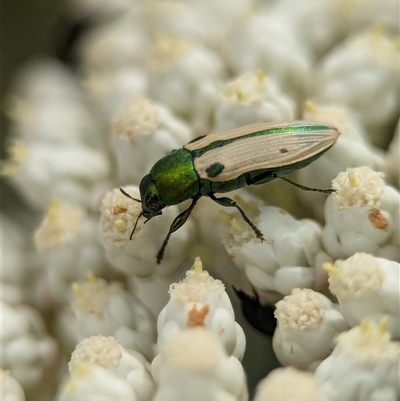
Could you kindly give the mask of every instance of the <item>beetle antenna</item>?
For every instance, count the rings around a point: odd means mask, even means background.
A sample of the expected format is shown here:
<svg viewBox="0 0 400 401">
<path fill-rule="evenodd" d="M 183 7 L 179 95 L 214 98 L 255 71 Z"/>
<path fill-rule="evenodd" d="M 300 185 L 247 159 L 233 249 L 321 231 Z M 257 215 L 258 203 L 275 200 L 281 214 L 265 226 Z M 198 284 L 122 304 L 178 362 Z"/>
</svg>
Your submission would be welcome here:
<svg viewBox="0 0 400 401">
<path fill-rule="evenodd" d="M 134 198 L 122 188 L 120 188 L 120 190 L 124 195 L 133 200 L 137 202 L 141 203 L 141 200 L 139 199 Z"/>
<path fill-rule="evenodd" d="M 136 221 L 133 229 L 130 236 L 130 240 L 132 240 L 133 235 L 136 229 L 138 222 L 138 221 L 143 214 L 143 212 L 141 212 L 138 216 L 138 217 Z"/>
</svg>

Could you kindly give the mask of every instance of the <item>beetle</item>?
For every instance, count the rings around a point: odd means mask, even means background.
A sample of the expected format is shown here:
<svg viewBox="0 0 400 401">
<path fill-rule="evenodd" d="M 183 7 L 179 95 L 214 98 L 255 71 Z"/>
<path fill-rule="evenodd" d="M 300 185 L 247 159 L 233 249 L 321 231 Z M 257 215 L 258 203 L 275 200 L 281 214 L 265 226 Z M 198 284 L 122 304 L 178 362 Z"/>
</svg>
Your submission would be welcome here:
<svg viewBox="0 0 400 401">
<path fill-rule="evenodd" d="M 141 200 L 134 198 L 121 188 L 121 192 L 126 196 L 142 204 L 142 209 L 130 236 L 131 240 L 140 217 L 144 216 L 148 221 L 154 217 L 160 215 L 165 207 L 178 204 L 192 198 L 191 205 L 174 219 L 157 255 L 157 263 L 161 262 L 171 234 L 180 228 L 187 220 L 198 200 L 203 196 L 207 196 L 220 205 L 227 207 L 235 207 L 260 240 L 264 240 L 262 232 L 251 222 L 242 209 L 234 200 L 227 197 L 216 197 L 214 193 L 225 193 L 246 186 L 263 184 L 277 178 L 284 180 L 298 188 L 330 194 L 335 190 L 330 188 L 310 188 L 296 183 L 285 177 L 289 173 L 306 166 L 318 158 L 332 146 L 339 136 L 338 130 L 331 126 L 315 122 L 296 121 L 281 123 L 258 123 L 222 132 L 197 137 L 179 149 L 173 151 L 155 163 L 149 173 L 142 179 L 139 187 Z"/>
</svg>

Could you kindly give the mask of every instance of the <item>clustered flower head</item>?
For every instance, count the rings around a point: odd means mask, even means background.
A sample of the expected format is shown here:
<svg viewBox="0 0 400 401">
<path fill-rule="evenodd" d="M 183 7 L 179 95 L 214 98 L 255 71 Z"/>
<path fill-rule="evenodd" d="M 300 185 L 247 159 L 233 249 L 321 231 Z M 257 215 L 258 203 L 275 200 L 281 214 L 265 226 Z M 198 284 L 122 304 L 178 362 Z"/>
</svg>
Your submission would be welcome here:
<svg viewBox="0 0 400 401">
<path fill-rule="evenodd" d="M 399 401 L 400 395 L 400 213 L 398 1 L 394 0 L 279 0 L 162 0 L 67 0 L 66 17 L 83 28 L 70 44 L 63 62 L 51 56 L 34 58 L 18 71 L 2 103 L 9 125 L 5 156 L 0 165 L 0 173 L 25 204 L 23 208 L 6 202 L 2 211 L 1 326 L 1 387 L 4 400 L 84 401 Z M 183 225 L 173 233 L 192 200 L 170 205 L 149 219 L 143 208 L 141 181 L 159 159 L 199 137 L 252 124 L 290 122 L 296 119 L 334 126 L 340 134 L 331 148 L 307 166 L 284 177 L 300 185 L 296 187 L 278 178 L 264 185 L 254 185 L 216 196 L 232 198 L 239 208 L 225 207 L 202 196 Z M 171 232 L 161 263 L 157 263 L 157 255 Z M 186 195 L 180 186 L 172 188 L 175 196 Z M 278 165 L 272 173 L 285 173 Z M 236 156 L 227 154 L 224 164 Z M 326 189 L 321 192 L 300 189 Z"/>
</svg>

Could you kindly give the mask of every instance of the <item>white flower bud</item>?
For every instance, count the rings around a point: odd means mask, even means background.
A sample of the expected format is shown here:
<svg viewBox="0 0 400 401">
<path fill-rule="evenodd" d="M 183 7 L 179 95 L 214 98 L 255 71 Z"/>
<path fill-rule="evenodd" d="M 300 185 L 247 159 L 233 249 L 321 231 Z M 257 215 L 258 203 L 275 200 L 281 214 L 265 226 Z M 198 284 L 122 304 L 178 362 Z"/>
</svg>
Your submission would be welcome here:
<svg viewBox="0 0 400 401">
<path fill-rule="evenodd" d="M 224 347 L 227 353 L 234 356 L 239 359 L 242 359 L 245 348 L 245 337 L 242 328 L 235 321 L 235 317 L 231 302 L 225 290 L 224 284 L 219 280 L 213 279 L 208 272 L 202 270 L 202 263 L 197 257 L 192 270 L 187 271 L 186 276 L 183 280 L 170 286 L 170 300 L 161 312 L 158 318 L 157 326 L 158 332 L 158 344 L 161 350 L 164 343 L 179 332 L 194 327 L 204 327 L 217 335 Z"/>
<path fill-rule="evenodd" d="M 123 66 L 110 70 L 99 70 L 95 68 L 90 68 L 84 73 L 83 84 L 98 107 L 106 123 L 111 123 L 113 115 L 123 103 L 128 101 L 133 97 L 145 96 L 147 92 L 148 80 L 146 71 L 141 69 L 136 66 Z"/>
<path fill-rule="evenodd" d="M 97 401 L 100 399 L 103 401 L 138 401 L 134 391 L 125 378 L 120 378 L 113 373 L 102 367 L 94 364 L 81 363 L 76 365 L 70 373 L 71 377 L 64 385 L 59 394 L 58 401 Z"/>
<path fill-rule="evenodd" d="M 241 217 L 237 211 L 234 215 L 221 212 L 222 219 L 228 223 L 224 237 L 224 243 L 227 251 L 237 266 L 245 272 L 252 285 L 259 291 L 276 294 L 275 301 L 291 293 L 292 288 L 312 288 L 315 284 L 314 258 L 322 251 L 320 240 L 320 227 L 315 221 L 305 219 L 297 221 L 288 213 L 280 208 L 260 206 L 250 214 L 245 210 L 249 218 L 263 233 L 265 241 L 261 242 L 255 235 L 252 229 Z"/>
<path fill-rule="evenodd" d="M 122 283 L 114 282 L 109 284 L 104 280 L 100 278 L 96 278 L 93 274 L 89 274 L 87 283 L 73 284 L 74 296 L 71 305 L 76 317 L 76 327 L 79 341 L 88 336 L 99 334 L 111 335 L 125 347 L 135 350 L 141 353 L 150 361 L 153 357 L 155 337 L 155 322 L 153 316 L 137 297 L 123 289 Z"/>
<path fill-rule="evenodd" d="M 209 270 L 213 272 L 217 272 L 219 278 L 224 282 L 239 289 L 245 290 L 249 293 L 252 293 L 252 287 L 244 272 L 237 267 L 226 251 L 222 239 L 225 229 L 220 222 L 220 218 L 219 213 L 222 207 L 205 196 L 199 200 L 192 213 L 196 223 L 196 240 L 192 247 L 192 254 L 200 255 L 203 262 L 207 265 Z M 238 200 L 237 193 L 226 193 L 228 197 L 234 196 Z M 245 189 L 240 193 L 247 198 L 249 194 Z"/>
<path fill-rule="evenodd" d="M 11 220 L 4 213 L 0 213 L 0 218 L 2 234 L 1 243 L 0 294 L 1 299 L 10 304 L 17 304 L 23 302 L 29 302 L 31 290 L 33 286 L 32 279 L 33 275 L 37 273 L 38 268 L 34 251 L 31 246 L 31 232 L 26 230 L 19 224 Z"/>
<path fill-rule="evenodd" d="M 24 401 L 26 400 L 24 391 L 19 382 L 12 377 L 8 371 L 1 369 L 0 372 L 0 385 L 1 391 L 2 401 Z"/>
<path fill-rule="evenodd" d="M 350 2 L 343 2 L 341 1 L 335 2 L 338 12 L 337 19 L 341 22 L 342 35 L 346 35 L 353 32 L 357 32 L 366 27 L 375 26 L 388 28 L 393 31 L 398 31 L 398 2 L 395 0 L 353 0 Z"/>
<path fill-rule="evenodd" d="M 326 296 L 309 289 L 293 289 L 291 295 L 286 296 L 276 304 L 275 316 L 277 319 L 277 326 L 273 338 L 273 347 L 275 354 L 280 362 L 286 366 L 293 366 L 300 369 L 314 370 L 322 360 L 329 356 L 334 347 L 334 340 L 337 334 L 348 329 L 348 326 L 343 317 L 335 308 L 331 301 Z"/>
<path fill-rule="evenodd" d="M 37 230 L 35 234 L 35 242 L 36 246 L 39 251 L 44 251 L 66 245 L 71 239 L 75 237 L 77 233 L 81 228 L 83 222 L 86 217 L 86 211 L 79 206 L 60 202 L 57 198 L 53 198 L 44 220 L 41 225 Z"/>
<path fill-rule="evenodd" d="M 109 276 L 112 271 L 101 245 L 97 220 L 87 214 L 86 210 L 78 205 L 61 202 L 54 197 L 44 219 L 34 236 L 36 247 L 42 257 L 42 264 L 45 270 L 46 278 L 46 286 L 54 301 L 65 302 L 69 301 L 70 284 L 86 277 L 89 270 L 96 274 Z"/>
<path fill-rule="evenodd" d="M 31 390 L 40 384 L 48 368 L 54 365 L 57 355 L 57 346 L 54 340 L 46 334 L 44 320 L 37 311 L 29 306 L 25 305 L 18 305 L 12 306 L 1 301 L 1 322 L 2 368 L 9 370 L 11 374 L 21 385 L 25 391 Z"/>
<path fill-rule="evenodd" d="M 105 143 L 104 136 L 99 134 L 101 129 L 87 103 L 88 97 L 79 86 L 73 74 L 64 66 L 55 60 L 40 58 L 26 65 L 17 76 L 15 82 L 5 100 L 5 112 L 11 121 L 10 132 L 19 138 L 25 140 L 29 143 L 41 142 L 58 145 L 62 144 L 79 143 L 89 145 L 96 149 L 104 149 Z"/>
<path fill-rule="evenodd" d="M 66 304 L 65 306 L 59 307 L 55 314 L 54 319 L 53 331 L 55 336 L 60 344 L 60 348 L 69 352 L 75 348 L 77 344 L 79 336 L 78 328 L 76 322 L 76 318 L 75 314 L 72 310 L 70 304 Z M 71 297 L 71 290 L 70 295 Z"/>
<path fill-rule="evenodd" d="M 189 250 L 188 245 L 191 241 L 192 233 L 191 226 L 189 221 L 172 235 L 161 264 L 157 264 L 156 256 L 160 248 L 173 220 L 179 214 L 177 206 L 166 208 L 161 216 L 157 216 L 145 224 L 145 219 L 140 216 L 142 208 L 140 203 L 133 200 L 121 193 L 119 189 L 115 189 L 104 196 L 101 212 L 101 219 L 103 235 L 103 242 L 108 258 L 115 268 L 129 275 L 144 277 L 154 274 L 166 277 L 176 272 L 187 258 Z M 138 188 L 133 186 L 124 186 L 125 190 L 135 198 L 139 197 Z M 135 230 L 132 236 L 134 226 Z"/>
<path fill-rule="evenodd" d="M 74 143 L 69 143 L 62 145 L 35 142 L 30 144 L 22 140 L 14 140 L 9 149 L 10 158 L 2 163 L 2 175 L 8 177 L 11 184 L 16 187 L 25 199 L 36 208 L 43 210 L 53 195 L 67 201 L 77 202 L 82 205 L 90 205 L 92 200 L 92 194 L 102 181 L 108 177 L 109 171 L 109 162 L 105 153 L 82 144 Z"/>
<path fill-rule="evenodd" d="M 311 373 L 297 370 L 291 367 L 274 369 L 270 374 L 259 383 L 254 401 L 298 401 L 302 400 L 313 401 L 330 401 L 328 394 L 322 387 L 321 382 Z"/>
<path fill-rule="evenodd" d="M 301 46 L 294 35 L 290 32 L 291 27 L 281 23 L 269 15 L 267 11 L 243 19 L 235 28 L 226 44 L 225 51 L 228 64 L 234 72 L 238 74 L 253 71 L 259 68 L 264 71 L 267 76 L 279 84 L 280 88 L 293 97 L 298 98 L 302 93 L 307 72 L 310 66 L 310 62 L 309 58 L 301 48 Z"/>
<path fill-rule="evenodd" d="M 337 47 L 328 54 L 312 76 L 313 96 L 318 102 L 332 104 L 339 104 L 352 110 L 367 129 L 371 142 L 385 147 L 388 140 L 385 134 L 394 121 L 398 113 L 398 93 L 396 85 L 398 78 L 398 59 L 397 46 L 394 40 L 384 35 L 380 30 L 375 32 L 359 35 L 349 39 Z"/>
<path fill-rule="evenodd" d="M 144 21 L 149 32 L 158 35 L 168 35 L 183 38 L 194 43 L 203 43 L 208 33 L 203 28 L 203 21 L 193 6 L 193 2 L 169 1 L 167 2 L 148 2 L 144 3 Z"/>
<path fill-rule="evenodd" d="M 389 320 L 389 330 L 394 338 L 399 338 L 400 334 L 400 312 L 399 308 L 400 302 L 400 267 L 399 263 L 376 257 L 363 253 L 357 253 L 346 260 L 337 260 L 334 265 L 328 263 L 324 266 L 328 272 L 329 276 L 329 287 L 331 292 L 337 297 L 340 307 L 341 312 L 350 326 L 354 326 L 361 323 L 363 319 L 367 318 L 377 323 L 381 320 L 383 316 L 387 316 Z"/>
<path fill-rule="evenodd" d="M 203 328 L 192 328 L 177 333 L 166 341 L 160 349 L 160 353 L 152 363 L 153 376 L 158 386 L 154 401 L 192 401 L 195 393 L 197 401 L 247 401 L 248 397 L 243 369 L 239 361 L 233 356 L 229 357 L 222 346 L 220 341 L 215 334 Z"/>
<path fill-rule="evenodd" d="M 400 194 L 393 188 L 386 185 L 382 179 L 382 173 L 377 173 L 366 167 L 350 168 L 340 174 L 332 182 L 332 186 L 337 192 L 329 196 L 325 204 L 325 217 L 326 223 L 322 231 L 322 240 L 327 253 L 334 258 L 346 258 L 357 252 L 366 252 L 394 260 L 399 260 L 399 236 Z"/>
<path fill-rule="evenodd" d="M 320 364 L 315 373 L 316 377 L 325 383 L 330 385 L 329 401 L 350 401 L 362 399 L 366 401 L 397 401 L 400 393 L 399 378 L 399 363 L 400 359 L 399 344 L 390 340 L 389 333 L 384 330 L 387 323 L 384 319 L 379 327 L 367 321 L 345 333 L 340 334 L 337 338 L 337 345 L 332 354 Z"/>
<path fill-rule="evenodd" d="M 339 131 L 340 135 L 334 145 L 323 155 L 309 165 L 297 171 L 296 176 L 296 182 L 312 188 L 330 188 L 332 180 L 341 172 L 350 167 L 366 166 L 379 172 L 384 167 L 383 153 L 369 144 L 366 139 L 366 135 L 365 131 L 354 115 L 355 114 L 342 107 L 336 106 L 325 106 L 317 105 L 308 100 L 303 113 L 303 119 L 309 121 L 316 121 L 334 126 Z M 323 220 L 323 212 L 326 195 L 310 191 L 297 190 L 297 193 L 300 198 L 309 208 L 318 219 Z"/>
<path fill-rule="evenodd" d="M 148 100 L 144 98 L 134 98 L 122 105 L 117 111 L 113 118 L 111 145 L 117 160 L 119 181 L 123 182 L 140 183 L 141 179 L 146 175 L 157 161 L 173 150 L 181 147 L 192 139 L 192 134 L 190 128 L 184 123 L 172 115 L 172 113 L 165 107 L 161 105 L 152 103 Z"/>
<path fill-rule="evenodd" d="M 147 53 L 148 53 L 149 41 L 148 35 L 141 28 L 141 12 L 137 9 L 133 8 L 132 10 L 123 14 L 119 17 L 113 19 L 109 22 L 96 26 L 84 33 L 83 38 L 79 41 L 77 50 L 81 65 L 83 69 L 92 68 L 100 70 L 113 70 L 118 69 L 124 66 L 137 66 L 143 64 Z"/>
<path fill-rule="evenodd" d="M 134 395 L 133 400 L 142 401 L 150 401 L 154 390 L 154 384 L 150 374 L 150 366 L 140 353 L 127 349 L 122 346 L 112 337 L 108 337 L 100 335 L 86 338 L 80 343 L 77 346 L 71 357 L 69 364 L 69 369 L 71 377 L 64 390 L 66 394 L 73 384 L 77 384 L 78 393 L 81 393 L 79 399 L 83 399 L 83 395 L 91 381 L 90 376 L 87 384 L 83 383 L 85 374 L 80 377 L 82 367 L 89 369 L 88 373 L 92 373 L 107 376 L 99 370 L 90 371 L 95 366 L 100 367 L 106 370 L 112 380 L 117 378 L 124 381 L 121 389 L 126 388 L 125 384 L 127 384 L 132 388 Z M 118 399 L 118 381 L 116 381 L 115 395 Z M 97 389 L 95 393 L 100 394 Z M 109 389 L 113 389 L 112 384 Z M 104 395 L 109 394 L 106 391 Z"/>
<path fill-rule="evenodd" d="M 184 38 L 197 43 L 204 43 L 214 49 L 220 51 L 221 46 L 223 46 L 226 36 L 245 15 L 251 12 L 253 0 L 220 0 L 216 2 L 212 0 L 204 0 L 200 2 L 196 1 L 191 1 L 183 2 L 179 1 L 155 2 L 145 3 L 148 10 L 146 21 L 150 27 L 149 31 L 158 32 Z"/>
<path fill-rule="evenodd" d="M 222 63 L 218 56 L 206 48 L 197 48 L 185 41 L 173 37 L 159 36 L 156 40 L 150 63 L 150 96 L 165 104 L 172 110 L 188 119 L 196 134 L 206 134 L 210 131 L 211 118 L 217 95 L 217 88 L 222 77 Z"/>
<path fill-rule="evenodd" d="M 241 76 L 233 81 L 227 83 L 222 91 L 219 102 L 216 106 L 215 117 L 215 125 L 214 130 L 218 132 L 257 122 L 293 120 L 295 116 L 295 104 L 288 96 L 282 93 L 272 80 L 266 78 L 260 69 L 255 73 L 248 73 Z"/>
<path fill-rule="evenodd" d="M 138 7 L 132 7 L 132 10 L 125 13 L 118 18 L 113 19 L 109 22 L 99 25 L 85 33 L 82 39 L 78 44 L 78 51 L 84 75 L 83 82 L 85 86 L 99 105 L 106 113 L 106 118 L 110 119 L 120 105 L 134 96 L 143 96 L 147 90 L 147 75 L 142 68 L 146 58 L 150 41 L 148 36 L 141 25 L 142 15 Z"/>
<path fill-rule="evenodd" d="M 281 26 L 286 28 L 293 38 L 296 38 L 300 46 L 308 52 L 314 61 L 333 46 L 341 39 L 342 21 L 337 15 L 338 2 L 321 2 L 317 0 L 304 0 L 300 3 L 294 0 L 282 0 L 278 2 L 263 2 L 264 10 L 272 20 L 279 21 Z M 294 51 L 298 54 L 298 48 Z"/>
</svg>

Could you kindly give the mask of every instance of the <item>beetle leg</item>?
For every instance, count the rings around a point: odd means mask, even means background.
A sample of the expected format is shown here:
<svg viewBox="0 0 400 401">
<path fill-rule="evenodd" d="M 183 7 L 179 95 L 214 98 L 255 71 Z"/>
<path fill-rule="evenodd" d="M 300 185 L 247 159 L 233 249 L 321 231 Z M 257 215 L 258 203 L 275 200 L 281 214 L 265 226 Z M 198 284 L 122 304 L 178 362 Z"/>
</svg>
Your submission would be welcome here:
<svg viewBox="0 0 400 401">
<path fill-rule="evenodd" d="M 250 220 L 246 215 L 242 208 L 233 200 L 227 197 L 218 198 L 212 193 L 211 193 L 207 195 L 217 203 L 222 206 L 227 207 L 235 207 L 240 213 L 247 224 L 252 228 L 256 235 L 259 240 L 264 241 L 264 238 L 262 233 Z"/>
<path fill-rule="evenodd" d="M 335 193 L 336 191 L 335 189 L 331 188 L 311 188 L 297 183 L 285 177 L 280 177 L 282 176 L 275 175 L 275 178 L 279 178 L 289 183 L 298 188 L 302 189 L 302 190 L 319 192 L 327 194 Z"/>
<path fill-rule="evenodd" d="M 163 242 L 162 246 L 157 255 L 157 263 L 159 264 L 161 261 L 164 255 L 164 253 L 170 237 L 172 233 L 176 231 L 181 227 L 184 225 L 196 204 L 199 198 L 199 197 L 192 199 L 192 202 L 188 209 L 187 209 L 178 215 L 174 220 L 171 225 L 168 233 Z"/>
</svg>

